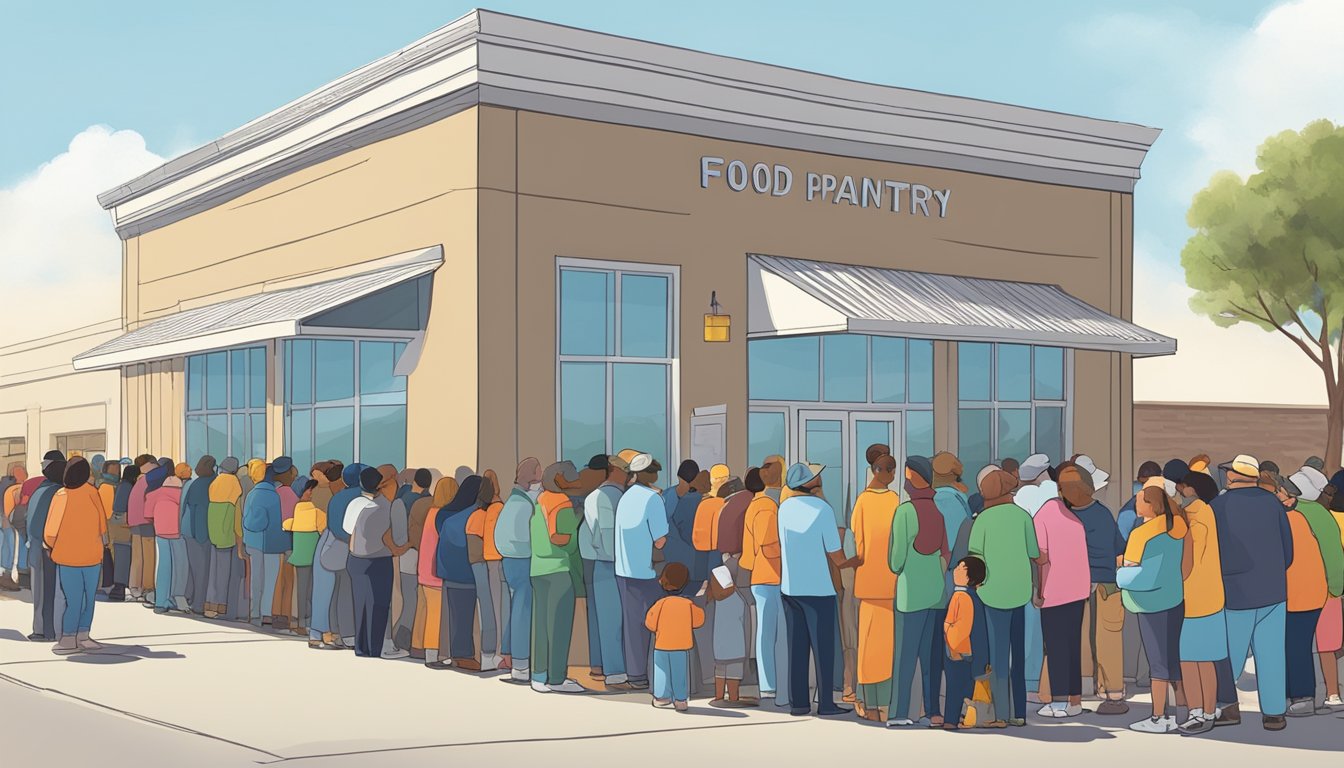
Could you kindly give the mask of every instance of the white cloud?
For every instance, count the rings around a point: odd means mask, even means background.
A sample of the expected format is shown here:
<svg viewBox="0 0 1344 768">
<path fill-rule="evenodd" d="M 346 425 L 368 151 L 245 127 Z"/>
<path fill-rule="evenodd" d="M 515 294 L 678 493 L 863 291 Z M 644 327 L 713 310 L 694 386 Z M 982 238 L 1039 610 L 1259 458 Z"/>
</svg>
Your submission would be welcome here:
<svg viewBox="0 0 1344 768">
<path fill-rule="evenodd" d="M 0 189 L 0 274 L 4 274 L 5 341 L 10 342 L 39 337 L 120 316 L 121 246 L 108 214 L 97 204 L 96 195 L 162 163 L 164 159 L 147 150 L 143 137 L 133 131 L 116 131 L 104 126 L 91 126 L 74 137 L 66 150 L 11 187 Z"/>
</svg>

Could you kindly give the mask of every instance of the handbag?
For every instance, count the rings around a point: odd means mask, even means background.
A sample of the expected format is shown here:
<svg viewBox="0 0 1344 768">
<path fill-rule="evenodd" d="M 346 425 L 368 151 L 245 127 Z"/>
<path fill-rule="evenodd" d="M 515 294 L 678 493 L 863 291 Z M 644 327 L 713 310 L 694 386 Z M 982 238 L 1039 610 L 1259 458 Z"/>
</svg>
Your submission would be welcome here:
<svg viewBox="0 0 1344 768">
<path fill-rule="evenodd" d="M 348 545 L 336 538 L 329 529 L 323 532 L 318 544 L 318 559 L 321 566 L 329 572 L 338 572 L 346 569 L 349 555 Z"/>
<path fill-rule="evenodd" d="M 103 551 L 101 577 L 101 588 L 107 589 L 112 587 L 114 583 L 114 564 L 111 549 L 105 546 Z"/>
</svg>

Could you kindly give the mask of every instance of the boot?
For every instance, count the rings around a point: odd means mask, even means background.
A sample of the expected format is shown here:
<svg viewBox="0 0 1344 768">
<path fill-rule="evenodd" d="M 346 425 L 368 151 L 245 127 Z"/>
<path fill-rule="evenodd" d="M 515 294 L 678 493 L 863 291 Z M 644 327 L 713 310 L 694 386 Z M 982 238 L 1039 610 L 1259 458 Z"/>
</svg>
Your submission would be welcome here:
<svg viewBox="0 0 1344 768">
<path fill-rule="evenodd" d="M 108 602 L 125 602 L 126 598 L 126 588 L 124 584 L 114 584 L 108 594 Z"/>
<path fill-rule="evenodd" d="M 58 655 L 69 655 L 79 652 L 75 637 L 69 635 L 65 635 L 59 640 L 53 648 L 53 652 Z"/>
<path fill-rule="evenodd" d="M 276 631 L 288 631 L 290 623 L 288 616 L 274 616 L 271 621 L 272 628 Z"/>
<path fill-rule="evenodd" d="M 90 652 L 101 650 L 103 645 L 91 639 L 88 631 L 80 631 L 77 636 L 77 644 L 80 650 Z"/>
<path fill-rule="evenodd" d="M 0 575 L 0 590 L 7 591 L 19 591 L 20 589 L 19 585 L 7 571 Z"/>
<path fill-rule="evenodd" d="M 31 574 L 26 570 L 20 570 L 17 579 L 18 586 L 22 589 L 31 589 Z"/>
</svg>

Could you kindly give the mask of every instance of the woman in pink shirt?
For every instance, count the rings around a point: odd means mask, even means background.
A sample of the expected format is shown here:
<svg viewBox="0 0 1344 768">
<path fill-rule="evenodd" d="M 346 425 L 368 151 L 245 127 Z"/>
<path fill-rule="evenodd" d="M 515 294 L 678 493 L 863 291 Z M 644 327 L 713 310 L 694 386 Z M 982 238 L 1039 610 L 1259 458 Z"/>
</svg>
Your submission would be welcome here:
<svg viewBox="0 0 1344 768">
<path fill-rule="evenodd" d="M 1084 525 L 1059 497 L 1046 502 L 1034 517 L 1034 526 L 1041 553 L 1039 591 L 1035 602 L 1040 607 L 1043 642 L 1052 695 L 1064 700 L 1047 702 L 1037 714 L 1047 717 L 1062 718 L 1081 715 L 1081 632 L 1084 607 L 1091 591 L 1091 576 Z M 1066 462 L 1058 471 L 1061 494 L 1067 499 L 1078 479 L 1078 467 Z"/>
<path fill-rule="evenodd" d="M 176 467 L 158 466 L 147 475 L 144 516 L 154 529 L 156 540 L 157 571 L 155 579 L 156 587 L 153 606 L 156 613 L 166 613 L 170 610 L 190 612 L 185 596 L 188 574 L 187 547 L 180 534 L 181 496 L 183 482 Z M 190 468 L 184 464 L 185 471 L 189 474 Z"/>
</svg>

